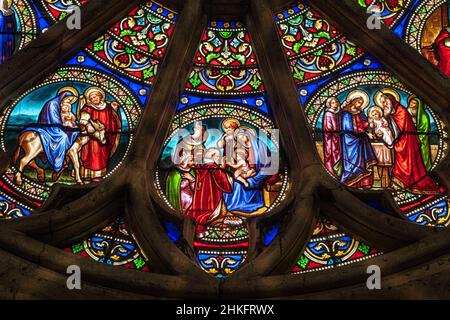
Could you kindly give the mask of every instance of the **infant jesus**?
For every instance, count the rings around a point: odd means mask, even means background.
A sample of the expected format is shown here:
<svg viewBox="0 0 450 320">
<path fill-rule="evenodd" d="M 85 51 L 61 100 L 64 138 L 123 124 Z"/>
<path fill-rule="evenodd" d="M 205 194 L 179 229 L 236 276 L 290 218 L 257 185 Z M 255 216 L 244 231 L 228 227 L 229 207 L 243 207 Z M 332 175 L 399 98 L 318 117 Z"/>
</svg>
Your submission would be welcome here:
<svg viewBox="0 0 450 320">
<path fill-rule="evenodd" d="M 72 107 L 71 104 L 63 103 L 61 105 L 61 117 L 63 125 L 64 126 L 73 128 L 77 128 L 78 127 L 75 121 L 76 119 L 76 117 L 72 111 Z"/>
<path fill-rule="evenodd" d="M 249 187 L 249 185 L 246 179 L 247 179 L 256 175 L 256 171 L 249 165 L 248 160 L 249 156 L 247 151 L 244 149 L 238 149 L 236 152 L 236 163 L 227 163 L 231 168 L 235 169 L 234 174 L 234 178 L 242 183 L 245 187 Z"/>
<path fill-rule="evenodd" d="M 386 188 L 390 186 L 389 168 L 393 165 L 393 160 L 391 148 L 393 147 L 394 137 L 392 130 L 390 129 L 388 121 L 383 116 L 383 112 L 381 108 L 377 106 L 371 107 L 368 112 L 368 116 L 369 128 L 376 137 L 382 139 L 383 143 L 372 143 L 373 150 L 377 159 L 377 170 L 381 185 L 382 188 Z"/>
<path fill-rule="evenodd" d="M 375 106 L 369 109 L 368 118 L 369 126 L 377 137 L 382 139 L 385 142 L 387 146 L 391 147 L 394 141 L 394 136 L 385 117 L 383 117 L 383 110 L 379 107 Z"/>
</svg>

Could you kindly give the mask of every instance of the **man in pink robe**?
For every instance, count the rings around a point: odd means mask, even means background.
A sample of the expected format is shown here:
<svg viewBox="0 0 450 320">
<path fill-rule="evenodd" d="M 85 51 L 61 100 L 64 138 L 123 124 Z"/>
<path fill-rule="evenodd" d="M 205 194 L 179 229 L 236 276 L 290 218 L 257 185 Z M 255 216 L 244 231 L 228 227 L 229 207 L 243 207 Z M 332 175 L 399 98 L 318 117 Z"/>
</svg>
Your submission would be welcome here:
<svg viewBox="0 0 450 320">
<path fill-rule="evenodd" d="M 324 157 L 324 161 L 325 165 L 328 170 L 334 177 L 339 178 L 342 171 L 341 164 L 341 155 L 342 151 L 341 147 L 339 109 L 339 100 L 335 97 L 331 97 L 326 101 L 326 105 L 327 109 L 325 111 L 323 121 L 323 125 L 324 141 L 323 145 Z"/>
</svg>

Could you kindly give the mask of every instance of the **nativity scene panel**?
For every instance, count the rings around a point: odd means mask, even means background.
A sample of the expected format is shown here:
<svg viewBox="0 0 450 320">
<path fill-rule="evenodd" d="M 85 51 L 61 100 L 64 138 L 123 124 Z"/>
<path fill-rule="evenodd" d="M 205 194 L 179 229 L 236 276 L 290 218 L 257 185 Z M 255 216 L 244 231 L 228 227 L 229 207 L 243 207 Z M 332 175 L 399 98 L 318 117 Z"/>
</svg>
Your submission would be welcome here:
<svg viewBox="0 0 450 320">
<path fill-rule="evenodd" d="M 264 86 L 260 76 L 255 55 L 248 32 L 241 22 L 210 21 L 201 39 L 187 83 L 185 91 L 182 95 L 159 161 L 156 186 L 161 196 L 171 208 L 194 219 L 197 228 L 193 246 L 196 251 L 198 263 L 205 271 L 219 278 L 229 275 L 240 267 L 246 260 L 249 242 L 247 220 L 267 214 L 281 202 L 288 188 L 288 175 L 286 165 L 283 160 L 279 136 L 264 95 Z"/>
</svg>

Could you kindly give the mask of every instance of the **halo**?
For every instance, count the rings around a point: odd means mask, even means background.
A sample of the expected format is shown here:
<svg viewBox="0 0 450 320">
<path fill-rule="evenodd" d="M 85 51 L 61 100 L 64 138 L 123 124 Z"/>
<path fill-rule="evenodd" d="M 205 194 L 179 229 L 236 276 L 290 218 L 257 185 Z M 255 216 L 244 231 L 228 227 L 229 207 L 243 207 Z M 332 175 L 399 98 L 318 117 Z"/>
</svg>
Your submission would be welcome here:
<svg viewBox="0 0 450 320">
<path fill-rule="evenodd" d="M 390 88 L 383 88 L 376 92 L 375 96 L 374 97 L 374 101 L 376 105 L 380 106 L 382 105 L 380 100 L 381 96 L 389 93 L 390 94 L 394 96 L 397 102 L 400 102 L 400 97 L 399 93 L 395 90 Z"/>
<path fill-rule="evenodd" d="M 257 135 L 256 131 L 252 128 L 248 126 L 243 125 L 239 127 L 239 131 L 238 134 L 241 133 L 240 130 L 245 130 L 249 132 L 254 136 L 257 137 Z"/>
<path fill-rule="evenodd" d="M 93 87 L 88 88 L 84 93 L 84 95 L 88 101 L 89 99 L 89 97 L 92 93 L 97 92 L 101 94 L 104 99 L 106 96 L 105 91 L 102 89 L 98 87 L 93 86 Z"/>
<path fill-rule="evenodd" d="M 352 91 L 347 95 L 346 101 L 350 101 L 357 97 L 361 97 L 363 99 L 363 103 L 362 108 L 364 109 L 369 105 L 370 101 L 369 95 L 364 91 L 362 90 L 357 89 Z"/>
<path fill-rule="evenodd" d="M 415 99 L 416 99 L 420 100 L 421 99 L 414 94 L 412 94 L 408 99 L 408 107 L 410 103 L 410 102 Z"/>
<path fill-rule="evenodd" d="M 335 99 L 336 100 L 337 100 L 339 104 L 339 99 L 337 97 L 333 96 L 330 97 L 328 97 L 325 102 L 325 106 L 328 108 L 330 108 L 330 102 Z"/>
<path fill-rule="evenodd" d="M 381 107 L 374 105 L 376 106 L 370 106 L 372 107 L 368 108 L 368 115 L 370 114 L 371 110 L 378 110 L 381 114 L 382 115 L 383 115 L 383 111 Z"/>
<path fill-rule="evenodd" d="M 238 128 L 239 126 L 240 128 L 240 121 L 234 118 L 227 118 L 223 120 L 221 126 L 222 128 L 227 124 L 231 122 L 236 123 Z"/>
<path fill-rule="evenodd" d="M 64 87 L 60 89 L 59 90 L 57 94 L 58 95 L 63 94 L 61 93 L 67 92 L 72 93 L 72 95 L 78 98 L 79 94 L 79 92 L 73 87 L 72 87 L 66 86 L 68 87 Z"/>
</svg>

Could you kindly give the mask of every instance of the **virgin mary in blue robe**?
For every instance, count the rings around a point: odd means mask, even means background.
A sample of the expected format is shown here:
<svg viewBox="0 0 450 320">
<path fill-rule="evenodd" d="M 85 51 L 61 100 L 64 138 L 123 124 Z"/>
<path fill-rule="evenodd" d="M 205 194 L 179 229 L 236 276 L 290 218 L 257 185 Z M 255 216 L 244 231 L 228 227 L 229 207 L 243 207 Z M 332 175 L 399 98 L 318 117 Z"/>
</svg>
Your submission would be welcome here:
<svg viewBox="0 0 450 320">
<path fill-rule="evenodd" d="M 343 172 L 340 181 L 343 184 L 357 188 L 362 188 L 371 187 L 373 180 L 373 171 L 372 167 L 377 163 L 376 157 L 373 150 L 365 130 L 367 123 L 361 117 L 361 112 L 353 114 L 345 110 L 342 114 L 342 125 L 341 127 L 344 132 L 342 135 L 342 148 Z"/>
<path fill-rule="evenodd" d="M 74 143 L 80 132 L 71 128 L 63 126 L 63 122 L 61 116 L 61 102 L 68 97 L 73 97 L 78 98 L 78 92 L 73 88 L 68 87 L 60 90 L 56 97 L 50 100 L 45 104 L 40 113 L 37 124 L 26 127 L 22 132 L 33 131 L 39 134 L 40 140 L 48 162 L 52 167 L 54 172 L 58 172 L 62 169 L 67 152 Z"/>
<path fill-rule="evenodd" d="M 252 213 L 264 207 L 264 200 L 262 188 L 265 182 L 269 176 L 265 174 L 263 168 L 268 168 L 270 165 L 270 159 L 266 152 L 267 148 L 263 143 L 259 142 L 257 137 L 251 132 L 242 128 L 239 133 L 245 134 L 249 138 L 254 159 L 254 163 L 256 172 L 255 176 L 246 179 L 249 185 L 247 188 L 241 182 L 234 180 L 233 185 L 233 189 L 231 193 L 224 193 L 223 197 L 227 210 L 230 212 L 236 211 L 246 213 Z"/>
</svg>

